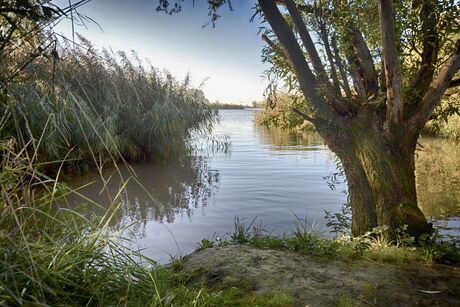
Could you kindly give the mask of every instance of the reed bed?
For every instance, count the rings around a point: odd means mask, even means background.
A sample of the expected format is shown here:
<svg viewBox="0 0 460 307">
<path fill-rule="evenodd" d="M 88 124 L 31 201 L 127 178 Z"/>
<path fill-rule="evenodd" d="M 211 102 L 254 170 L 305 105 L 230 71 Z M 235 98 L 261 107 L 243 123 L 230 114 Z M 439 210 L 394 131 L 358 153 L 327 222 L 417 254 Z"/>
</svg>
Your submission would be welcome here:
<svg viewBox="0 0 460 307">
<path fill-rule="evenodd" d="M 187 141 L 193 132 L 208 134 L 217 120 L 217 111 L 209 108 L 205 105 L 206 100 L 201 90 L 190 87 L 190 78 L 186 77 L 184 81 L 177 81 L 168 72 L 162 72 L 150 65 L 146 67 L 134 53 L 130 56 L 122 52 L 115 54 L 105 50 L 98 52 L 85 38 L 80 38 L 82 43 L 74 49 L 65 44 L 58 47 L 55 56 L 51 58 L 42 58 L 29 65 L 23 73 L 27 77 L 13 85 L 10 90 L 15 102 L 1 105 L 2 125 L 0 135 L 2 139 L 11 137 L 25 144 L 33 140 L 40 145 L 36 149 L 36 162 L 45 162 L 66 160 L 67 168 L 79 169 L 120 160 L 133 161 L 159 160 L 180 155 L 188 150 Z"/>
</svg>

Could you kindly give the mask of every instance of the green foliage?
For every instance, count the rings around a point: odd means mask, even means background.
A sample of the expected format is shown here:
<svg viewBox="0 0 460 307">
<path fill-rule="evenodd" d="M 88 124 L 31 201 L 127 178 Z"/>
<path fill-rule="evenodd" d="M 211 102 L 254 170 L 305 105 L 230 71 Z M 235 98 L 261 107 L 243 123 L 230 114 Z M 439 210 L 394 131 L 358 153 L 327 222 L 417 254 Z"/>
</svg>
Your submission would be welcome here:
<svg viewBox="0 0 460 307">
<path fill-rule="evenodd" d="M 327 221 L 326 226 L 330 228 L 332 233 L 335 233 L 337 237 L 337 235 L 350 233 L 351 227 L 351 216 L 352 212 L 351 207 L 351 203 L 348 202 L 343 204 L 339 212 L 334 213 L 325 210 L 325 218 Z"/>
<path fill-rule="evenodd" d="M 210 248 L 214 247 L 214 242 L 208 239 L 202 239 L 200 243 L 199 244 L 199 248 L 202 249 Z"/>
<path fill-rule="evenodd" d="M 256 219 L 255 217 L 248 226 L 244 222 L 245 219 L 237 216 L 234 220 L 234 230 L 230 235 L 231 241 L 236 242 L 240 244 L 243 244 L 248 243 L 253 233 L 254 234 L 260 233 L 259 232 L 254 224 L 254 223 Z"/>
</svg>

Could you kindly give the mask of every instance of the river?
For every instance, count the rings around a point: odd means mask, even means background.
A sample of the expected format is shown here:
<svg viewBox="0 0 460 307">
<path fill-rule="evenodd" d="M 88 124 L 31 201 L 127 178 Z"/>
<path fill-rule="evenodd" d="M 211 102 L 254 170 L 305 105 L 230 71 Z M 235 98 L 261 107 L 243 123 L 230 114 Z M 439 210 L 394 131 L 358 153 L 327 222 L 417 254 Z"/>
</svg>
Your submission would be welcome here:
<svg viewBox="0 0 460 307">
<path fill-rule="evenodd" d="M 229 140 L 230 146 L 225 150 L 215 150 L 206 146 L 198 148 L 193 156 L 184 157 L 172 163 L 147 163 L 108 169 L 87 174 L 69 182 L 72 187 L 87 185 L 79 190 L 80 194 L 103 206 L 99 207 L 80 197 L 73 197 L 70 201 L 72 206 L 76 203 L 89 203 L 90 210 L 100 215 L 105 214 L 107 207 L 119 205 L 119 209 L 112 221 L 112 226 L 127 227 L 123 234 L 131 237 L 144 254 L 162 263 L 168 262 L 171 256 L 183 255 L 194 250 L 202 239 L 222 237 L 233 230 L 235 217 L 239 217 L 249 224 L 255 219 L 254 224 L 273 234 L 288 233 L 300 222 L 328 235 L 324 211 L 338 212 L 346 199 L 346 186 L 340 183 L 330 188 L 330 175 L 336 172 L 336 158 L 316 133 L 296 133 L 256 126 L 253 121 L 254 110 L 242 110 L 220 110 L 221 121 L 214 131 L 214 138 Z M 459 237 L 460 229 L 460 153 L 459 143 L 449 140 L 436 138 L 422 138 L 417 153 L 417 179 L 420 207 L 429 218 L 435 220 L 443 235 Z M 125 190 L 116 201 L 112 200 L 123 185 Z"/>
</svg>

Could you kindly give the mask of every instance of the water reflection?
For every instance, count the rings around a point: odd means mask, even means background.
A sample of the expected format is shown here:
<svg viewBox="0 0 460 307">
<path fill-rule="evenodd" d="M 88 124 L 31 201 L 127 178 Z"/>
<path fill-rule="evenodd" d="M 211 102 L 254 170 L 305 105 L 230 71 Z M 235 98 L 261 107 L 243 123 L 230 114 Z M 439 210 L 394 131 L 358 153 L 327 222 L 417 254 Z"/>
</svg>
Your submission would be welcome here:
<svg viewBox="0 0 460 307">
<path fill-rule="evenodd" d="M 460 143 L 448 139 L 438 138 L 420 138 L 419 143 L 423 146 L 417 151 L 416 166 L 416 173 L 418 192 L 419 204 L 424 213 L 428 216 L 439 218 L 446 218 L 459 216 L 460 212 Z"/>
<path fill-rule="evenodd" d="M 444 219 L 452 217 L 458 217 L 460 214 L 460 142 L 442 138 L 423 137 L 419 141 L 420 146 L 416 153 L 416 166 L 417 188 L 419 204 L 426 216 L 437 219 Z M 289 154 L 296 155 L 298 151 L 324 150 L 325 144 L 322 138 L 318 133 L 306 131 L 288 131 L 280 129 L 268 129 L 264 127 L 256 126 L 254 128 L 255 133 L 260 139 L 262 143 L 267 145 L 275 154 L 279 154 L 285 151 Z M 334 154 L 330 152 L 331 161 L 336 161 Z"/>
<path fill-rule="evenodd" d="M 131 166 L 121 166 L 117 169 L 104 170 L 101 175 L 89 174 L 69 183 L 75 189 L 86 184 L 86 186 L 77 191 L 86 198 L 74 195 L 68 199 L 70 206 L 88 204 L 92 212 L 102 216 L 112 206 L 118 205 L 117 212 L 111 222 L 115 226 L 124 227 L 134 223 L 136 235 L 143 236 L 145 232 L 145 225 L 147 221 L 152 221 L 168 223 L 173 223 L 176 218 L 185 217 L 191 221 L 194 210 L 213 203 L 213 198 L 219 186 L 219 172 L 210 168 L 206 157 L 189 156 L 183 157 L 173 164 L 139 164 Z M 122 190 L 119 200 L 114 202 L 114 197 Z M 90 203 L 84 198 L 92 199 Z M 103 206 L 92 205 L 93 202 Z"/>
<path fill-rule="evenodd" d="M 301 150 L 305 151 L 324 150 L 325 144 L 323 140 L 319 134 L 315 132 L 303 131 L 290 131 L 277 128 L 268 128 L 254 124 L 254 131 L 256 136 L 260 139 L 261 143 L 268 145 L 273 151 L 294 151 Z"/>
</svg>

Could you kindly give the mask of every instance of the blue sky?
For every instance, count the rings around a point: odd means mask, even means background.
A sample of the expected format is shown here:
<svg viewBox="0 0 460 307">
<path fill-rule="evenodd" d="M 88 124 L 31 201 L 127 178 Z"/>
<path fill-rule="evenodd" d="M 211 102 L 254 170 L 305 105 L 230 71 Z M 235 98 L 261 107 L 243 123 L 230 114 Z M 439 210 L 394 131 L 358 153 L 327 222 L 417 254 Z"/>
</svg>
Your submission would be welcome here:
<svg viewBox="0 0 460 307">
<path fill-rule="evenodd" d="M 209 100 L 216 101 L 249 104 L 254 100 L 261 100 L 266 83 L 262 76 L 265 68 L 260 57 L 263 44 L 257 32 L 260 25 L 256 19 L 252 24 L 249 20 L 253 13 L 254 0 L 232 0 L 233 12 L 226 7 L 221 10 L 222 17 L 218 20 L 215 29 L 211 26 L 203 27 L 209 20 L 206 0 L 195 0 L 195 7 L 192 7 L 192 0 L 186 0 L 182 12 L 171 16 L 154 11 L 158 0 L 93 0 L 78 10 L 97 21 L 102 30 L 96 24 L 88 24 L 88 28 L 78 26 L 75 30 L 100 47 L 111 47 L 114 51 L 123 50 L 128 51 L 135 50 L 141 59 L 148 58 L 155 67 L 169 70 L 177 79 L 183 79 L 187 72 L 191 73 L 193 85 L 198 86 L 204 79 L 209 78 L 202 89 Z M 58 26 L 57 30 L 69 36 L 71 32 L 70 22 L 65 21 Z M 60 0 L 54 2 L 67 4 L 68 0 Z"/>
</svg>

